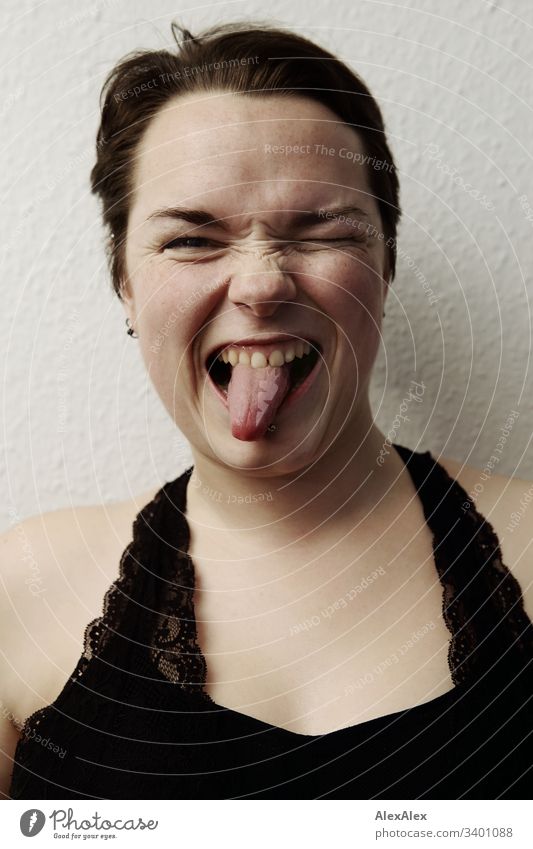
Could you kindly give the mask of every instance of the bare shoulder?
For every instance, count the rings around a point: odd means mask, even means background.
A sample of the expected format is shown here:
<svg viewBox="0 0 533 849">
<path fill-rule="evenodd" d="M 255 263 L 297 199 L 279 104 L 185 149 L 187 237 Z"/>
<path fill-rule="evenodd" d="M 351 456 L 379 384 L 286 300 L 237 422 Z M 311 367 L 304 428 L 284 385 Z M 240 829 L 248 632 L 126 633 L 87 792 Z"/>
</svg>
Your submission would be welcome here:
<svg viewBox="0 0 533 849">
<path fill-rule="evenodd" d="M 111 583 L 118 577 L 122 552 L 131 540 L 133 522 L 138 512 L 153 498 L 159 487 L 155 487 L 131 499 L 111 504 L 61 509 L 24 519 L 0 535 L 0 696 L 2 712 L 18 728 L 32 712 L 55 701 L 82 654 L 85 629 L 88 623 L 101 614 L 104 596 Z"/>
<path fill-rule="evenodd" d="M 520 478 L 495 474 L 489 469 L 480 469 L 449 458 L 439 457 L 438 461 L 451 477 L 455 479 L 466 492 L 468 499 L 492 526 L 499 539 L 503 562 L 508 567 L 520 584 L 524 600 L 524 606 L 529 617 L 533 620 L 533 482 Z"/>
<path fill-rule="evenodd" d="M 114 580 L 118 572 L 118 564 L 113 557 L 116 553 L 120 554 L 131 538 L 133 522 L 138 512 L 152 500 L 159 488 L 154 487 L 131 499 L 109 504 L 66 508 L 32 516 L 15 524 L 0 535 L 0 569 L 4 594 L 9 590 L 14 591 L 19 602 L 29 597 L 43 596 L 47 589 L 57 590 L 60 583 L 71 584 L 75 588 L 80 580 L 85 584 L 97 571 L 105 579 Z"/>
</svg>

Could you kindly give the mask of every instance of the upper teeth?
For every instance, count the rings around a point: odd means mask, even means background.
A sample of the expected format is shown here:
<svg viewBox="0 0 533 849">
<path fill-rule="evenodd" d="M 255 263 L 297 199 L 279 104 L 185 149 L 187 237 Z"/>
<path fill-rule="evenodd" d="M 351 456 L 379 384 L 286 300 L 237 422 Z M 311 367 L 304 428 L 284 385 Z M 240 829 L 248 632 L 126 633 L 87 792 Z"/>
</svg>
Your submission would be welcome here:
<svg viewBox="0 0 533 849">
<path fill-rule="evenodd" d="M 280 343 L 277 348 L 269 353 L 267 357 L 263 351 L 257 350 L 246 350 L 236 347 L 230 347 L 224 350 L 218 357 L 219 360 L 234 366 L 238 363 L 251 366 L 253 368 L 263 368 L 269 365 L 278 367 L 290 362 L 295 358 L 301 358 L 311 352 L 311 345 L 307 342 L 299 340 L 286 343 Z"/>
</svg>

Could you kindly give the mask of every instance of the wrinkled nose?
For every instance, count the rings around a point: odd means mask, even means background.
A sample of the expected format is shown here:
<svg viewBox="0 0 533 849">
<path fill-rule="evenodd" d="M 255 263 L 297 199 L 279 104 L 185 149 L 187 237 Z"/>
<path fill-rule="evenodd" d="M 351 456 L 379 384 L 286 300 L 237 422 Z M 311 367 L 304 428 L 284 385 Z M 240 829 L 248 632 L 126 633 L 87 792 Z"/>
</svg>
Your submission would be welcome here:
<svg viewBox="0 0 533 849">
<path fill-rule="evenodd" d="M 281 267 L 283 259 L 272 249 L 265 247 L 257 247 L 249 251 L 242 253 L 236 261 L 236 266 L 232 274 L 228 294 L 229 299 L 237 306 L 248 306 L 257 317 L 270 316 L 276 311 L 281 303 L 294 300 L 297 294 L 297 288 L 291 275 L 286 269 Z"/>
</svg>

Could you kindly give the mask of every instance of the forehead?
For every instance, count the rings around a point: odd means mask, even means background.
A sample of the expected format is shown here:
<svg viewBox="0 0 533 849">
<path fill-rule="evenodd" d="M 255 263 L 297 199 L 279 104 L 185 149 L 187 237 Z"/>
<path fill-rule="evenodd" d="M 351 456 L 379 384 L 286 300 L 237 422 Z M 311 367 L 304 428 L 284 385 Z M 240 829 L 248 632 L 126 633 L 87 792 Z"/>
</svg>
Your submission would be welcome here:
<svg viewBox="0 0 533 849">
<path fill-rule="evenodd" d="M 374 212 L 377 208 L 368 183 L 363 143 L 358 133 L 324 105 L 304 97 L 262 96 L 253 97 L 218 91 L 207 93 L 189 94 L 173 98 L 152 119 L 139 145 L 135 164 L 132 218 L 144 218 L 159 206 L 202 198 L 204 207 L 226 214 L 235 206 L 235 212 L 255 209 L 306 208 L 308 204 L 337 199 L 352 200 Z"/>
</svg>

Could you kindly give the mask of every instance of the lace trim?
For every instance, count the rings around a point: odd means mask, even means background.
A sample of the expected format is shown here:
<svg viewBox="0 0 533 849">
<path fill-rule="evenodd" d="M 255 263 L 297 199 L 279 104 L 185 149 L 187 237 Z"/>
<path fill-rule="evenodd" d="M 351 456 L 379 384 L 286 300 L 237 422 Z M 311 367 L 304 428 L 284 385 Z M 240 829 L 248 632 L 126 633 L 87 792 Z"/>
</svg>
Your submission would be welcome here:
<svg viewBox="0 0 533 849">
<path fill-rule="evenodd" d="M 58 705 L 74 682 L 83 679 L 92 660 L 112 648 L 112 640 L 131 607 L 142 611 L 133 615 L 133 628 L 137 627 L 136 638 L 146 638 L 142 651 L 147 652 L 151 664 L 166 679 L 186 691 L 205 696 L 206 662 L 198 643 L 193 601 L 195 586 L 194 566 L 189 555 L 189 527 L 184 515 L 187 485 L 193 470 L 192 465 L 172 482 L 166 483 L 137 515 L 132 525 L 132 539 L 121 556 L 118 578 L 111 584 L 104 597 L 102 614 L 87 625 L 84 635 L 84 651 L 61 693 L 52 704 L 34 712 L 25 720 L 19 745 L 23 744 L 30 729 L 39 725 L 48 713 Z M 524 608 L 520 585 L 503 562 L 498 539 L 491 525 L 472 506 L 464 513 L 461 505 L 468 500 L 466 492 L 428 452 L 420 453 L 395 445 L 405 462 L 418 491 L 433 538 L 435 564 L 443 587 L 443 617 L 451 636 L 448 653 L 448 661 L 453 682 L 458 685 L 479 674 L 479 647 L 483 646 L 487 661 L 502 653 L 503 641 L 533 655 L 533 628 Z M 134 601 L 142 595 L 145 571 L 158 587 L 153 612 Z M 168 536 L 167 546 L 160 546 L 162 532 Z M 131 652 L 136 653 L 139 643 L 133 640 Z"/>
<path fill-rule="evenodd" d="M 466 668 L 470 658 L 474 656 L 478 645 L 485 650 L 489 662 L 493 662 L 495 657 L 502 654 L 504 648 L 514 648 L 532 655 L 533 649 L 532 624 L 525 610 L 520 584 L 504 563 L 498 538 L 491 524 L 474 509 L 469 508 L 465 520 L 472 543 L 470 550 L 472 556 L 472 576 L 465 586 L 448 584 L 450 616 L 455 620 L 456 664 L 458 671 L 463 664 Z M 460 499 L 468 498 L 465 490 L 456 483 Z M 467 670 L 459 676 L 463 679 L 469 675 Z"/>
<path fill-rule="evenodd" d="M 93 720 L 101 713 L 105 728 L 110 710 L 118 723 L 119 712 L 89 684 L 113 676 L 113 662 L 122 658 L 136 668 L 157 670 L 164 679 L 209 701 L 204 689 L 207 667 L 198 643 L 193 601 L 195 586 L 194 564 L 188 554 L 190 529 L 185 518 L 186 488 L 194 467 L 190 467 L 171 483 L 165 484 L 132 522 L 132 539 L 120 557 L 119 576 L 104 594 L 102 615 L 89 622 L 84 632 L 84 652 L 55 702 L 32 713 L 25 721 L 16 751 L 12 782 L 22 799 L 24 784 L 40 771 L 39 760 L 46 752 L 29 747 L 30 732 L 52 717 L 53 710 L 66 717 L 71 709 L 74 722 L 62 725 L 62 746 L 75 753 L 74 739 L 88 730 L 77 718 L 83 714 Z M 492 526 L 472 506 L 464 512 L 461 506 L 469 500 L 465 491 L 428 452 L 416 453 L 395 445 L 412 474 L 433 538 L 434 561 L 443 587 L 443 617 L 451 636 L 447 659 L 455 686 L 474 680 L 512 646 L 533 659 L 533 626 L 525 612 L 520 585 L 503 562 L 499 542 Z M 130 627 L 132 637 L 125 655 L 116 646 L 116 636 L 126 636 Z M 72 694 L 78 708 L 73 709 L 66 697 L 77 681 L 86 689 Z M 107 652 L 112 662 L 92 667 L 92 662 Z M 133 676 L 132 688 L 138 686 Z"/>
<path fill-rule="evenodd" d="M 146 527 L 156 527 L 158 523 L 153 521 L 161 509 L 167 489 L 173 484 L 166 483 L 137 515 L 132 523 L 132 539 L 123 552 L 119 564 L 119 576 L 110 586 L 103 597 L 102 614 L 89 622 L 84 631 L 84 650 L 75 668 L 58 696 L 51 704 L 38 709 L 25 719 L 18 744 L 16 761 L 20 753 L 21 759 L 31 730 L 40 724 L 57 705 L 61 703 L 75 681 L 82 680 L 93 658 L 101 655 L 106 647 L 110 644 L 112 635 L 116 634 L 116 627 L 134 594 L 137 587 L 139 573 L 143 563 L 149 563 L 153 553 L 147 543 L 152 538 L 146 532 Z"/>
<path fill-rule="evenodd" d="M 524 608 L 520 584 L 504 563 L 498 538 L 492 526 L 475 508 L 464 489 L 432 456 L 430 452 L 417 453 L 396 445 L 407 466 L 411 457 L 413 478 L 418 490 L 428 525 L 433 531 L 433 546 L 435 563 L 443 589 L 443 618 L 451 635 L 448 653 L 448 662 L 453 682 L 457 686 L 475 679 L 493 667 L 496 660 L 512 650 L 533 655 L 533 628 Z"/>
<path fill-rule="evenodd" d="M 184 515 L 186 503 L 186 488 L 193 469 L 192 465 L 176 480 L 173 505 L 180 515 L 180 520 L 174 522 L 174 537 L 172 541 L 175 557 L 164 558 L 159 567 L 165 584 L 157 605 L 156 623 L 151 641 L 150 658 L 163 677 L 175 684 L 185 691 L 205 695 L 203 688 L 207 673 L 206 662 L 197 641 L 197 631 L 194 608 L 195 575 L 193 563 L 188 553 L 190 538 L 189 527 Z"/>
<path fill-rule="evenodd" d="M 428 452 L 420 453 L 395 445 L 416 486 L 432 536 L 435 565 L 443 588 L 442 615 L 450 634 L 448 662 L 453 683 L 457 686 L 476 679 L 491 666 L 507 645 L 533 653 L 532 626 L 524 609 L 520 585 L 503 562 L 498 539 L 492 527 L 471 503 L 467 512 L 461 506 L 469 500 L 466 492 Z M 175 524 L 178 529 L 176 544 L 178 557 L 163 564 L 167 578 L 167 588 L 157 606 L 157 621 L 152 640 L 151 657 L 161 674 L 168 680 L 184 689 L 206 695 L 202 688 L 206 678 L 206 662 L 198 645 L 193 600 L 195 585 L 194 565 L 188 555 L 189 529 L 184 515 L 187 483 L 192 471 L 192 466 L 176 482 L 176 506 L 184 520 Z"/>
</svg>

